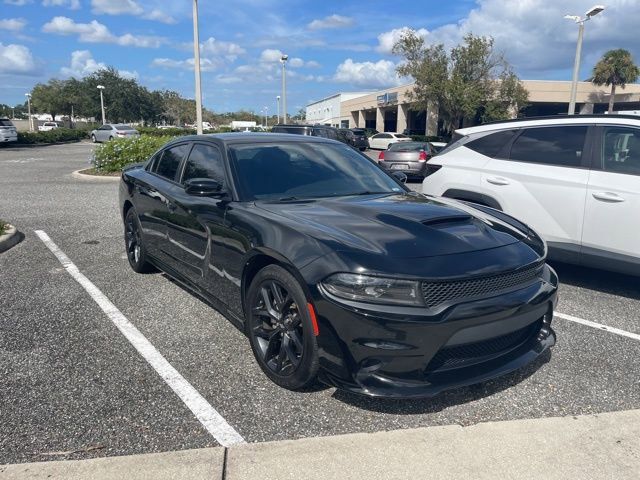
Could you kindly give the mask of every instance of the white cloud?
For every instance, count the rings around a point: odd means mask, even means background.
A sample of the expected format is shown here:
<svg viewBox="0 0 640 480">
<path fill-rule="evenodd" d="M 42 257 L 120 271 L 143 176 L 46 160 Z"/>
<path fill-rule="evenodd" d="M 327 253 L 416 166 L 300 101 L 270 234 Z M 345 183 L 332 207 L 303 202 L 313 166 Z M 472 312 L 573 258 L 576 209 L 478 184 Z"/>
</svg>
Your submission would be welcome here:
<svg viewBox="0 0 640 480">
<path fill-rule="evenodd" d="M 311 30 L 329 29 L 338 28 L 343 28 L 348 27 L 354 24 L 354 20 L 352 18 L 335 14 L 334 14 L 321 19 L 316 19 L 308 24 L 308 28 Z"/>
<path fill-rule="evenodd" d="M 417 30 L 405 26 L 405 27 L 398 28 L 378 35 L 378 45 L 376 49 L 379 53 L 390 54 L 392 51 L 393 47 L 401 38 L 404 35 L 410 32 L 426 38 L 429 32 L 425 29 L 422 28 Z"/>
<path fill-rule="evenodd" d="M 201 55 L 205 57 L 223 57 L 233 62 L 239 55 L 241 55 L 247 52 L 239 45 L 235 43 L 216 40 L 214 37 L 210 37 L 201 44 Z"/>
<path fill-rule="evenodd" d="M 12 5 L 17 6 L 23 6 L 32 3 L 33 0 L 4 0 L 4 4 Z"/>
<path fill-rule="evenodd" d="M 110 32 L 106 26 L 94 20 L 89 23 L 77 23 L 67 17 L 59 16 L 54 18 L 43 26 L 43 32 L 61 35 L 78 35 L 79 42 L 94 43 L 111 43 L 123 46 L 129 46 L 145 48 L 156 48 L 166 42 L 162 37 L 150 36 L 138 36 L 127 33 L 121 36 L 117 36 Z"/>
<path fill-rule="evenodd" d="M 23 29 L 27 23 L 25 19 L 19 18 L 13 18 L 9 19 L 0 19 L 0 30 L 7 30 L 13 32 L 17 32 Z"/>
<path fill-rule="evenodd" d="M 157 58 L 152 61 L 151 66 L 170 69 L 186 69 L 193 70 L 195 65 L 195 61 L 192 57 L 184 60 L 178 60 L 166 58 Z M 221 64 L 210 59 L 201 58 L 201 71 L 205 72 L 217 70 Z"/>
<path fill-rule="evenodd" d="M 33 73 L 36 69 L 36 65 L 31 52 L 26 46 L 14 44 L 5 45 L 0 42 L 0 73 L 28 74 Z"/>
<path fill-rule="evenodd" d="M 349 58 L 339 65 L 334 76 L 334 81 L 342 83 L 348 83 L 358 87 L 375 88 L 383 88 L 400 85 L 403 81 L 396 73 L 396 64 L 388 60 L 380 60 L 377 62 L 355 62 Z"/>
<path fill-rule="evenodd" d="M 274 49 L 264 49 L 261 53 L 259 61 L 263 63 L 271 63 L 279 61 L 283 54 L 282 50 Z"/>
<path fill-rule="evenodd" d="M 142 14 L 144 10 L 138 3 L 133 0 L 91 0 L 92 12 L 95 14 L 120 15 L 125 14 L 134 15 L 138 15 Z"/>
<path fill-rule="evenodd" d="M 66 7 L 72 10 L 78 10 L 80 7 L 80 0 L 43 0 L 42 5 L 46 7 L 56 6 L 59 7 Z"/>
<path fill-rule="evenodd" d="M 176 19 L 170 16 L 162 11 L 158 9 L 154 9 L 142 15 L 142 18 L 149 20 L 156 21 L 167 24 L 173 24 L 177 23 Z"/>
<path fill-rule="evenodd" d="M 72 77 L 84 77 L 93 73 L 99 70 L 106 69 L 107 67 L 104 63 L 95 61 L 90 51 L 86 50 L 78 50 L 72 52 L 70 66 L 68 67 L 63 67 L 60 72 L 63 76 Z"/>
<path fill-rule="evenodd" d="M 320 68 L 321 66 L 322 65 L 318 62 L 313 60 L 306 62 L 306 67 L 311 68 Z"/>
</svg>

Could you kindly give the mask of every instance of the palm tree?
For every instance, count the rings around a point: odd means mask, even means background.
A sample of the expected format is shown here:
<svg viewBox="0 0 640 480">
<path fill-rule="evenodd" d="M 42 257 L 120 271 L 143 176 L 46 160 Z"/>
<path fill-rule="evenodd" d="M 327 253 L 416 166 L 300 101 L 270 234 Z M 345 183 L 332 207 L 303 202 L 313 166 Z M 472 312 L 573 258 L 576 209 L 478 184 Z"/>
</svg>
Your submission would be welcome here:
<svg viewBox="0 0 640 480">
<path fill-rule="evenodd" d="M 611 93 L 609 103 L 608 112 L 612 114 L 614 105 L 616 87 L 625 88 L 626 84 L 635 82 L 640 74 L 640 69 L 634 62 L 631 54 L 628 50 L 622 49 L 614 49 L 606 52 L 593 69 L 593 74 L 591 79 L 592 83 L 598 86 L 606 85 L 611 87 Z"/>
</svg>

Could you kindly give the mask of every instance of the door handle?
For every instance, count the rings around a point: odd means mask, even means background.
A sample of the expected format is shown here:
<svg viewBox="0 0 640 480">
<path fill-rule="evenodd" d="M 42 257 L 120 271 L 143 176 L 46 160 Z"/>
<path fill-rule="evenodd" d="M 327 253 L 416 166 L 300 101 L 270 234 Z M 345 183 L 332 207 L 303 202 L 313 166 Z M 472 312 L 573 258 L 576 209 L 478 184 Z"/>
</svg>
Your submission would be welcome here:
<svg viewBox="0 0 640 480">
<path fill-rule="evenodd" d="M 500 177 L 490 177 L 486 178 L 487 182 L 495 185 L 501 185 L 499 186 L 509 185 L 510 183 L 507 179 Z"/>
<path fill-rule="evenodd" d="M 623 202 L 626 200 L 617 194 L 612 192 L 595 192 L 591 194 L 595 199 L 600 200 L 605 202 L 616 203 Z"/>
</svg>

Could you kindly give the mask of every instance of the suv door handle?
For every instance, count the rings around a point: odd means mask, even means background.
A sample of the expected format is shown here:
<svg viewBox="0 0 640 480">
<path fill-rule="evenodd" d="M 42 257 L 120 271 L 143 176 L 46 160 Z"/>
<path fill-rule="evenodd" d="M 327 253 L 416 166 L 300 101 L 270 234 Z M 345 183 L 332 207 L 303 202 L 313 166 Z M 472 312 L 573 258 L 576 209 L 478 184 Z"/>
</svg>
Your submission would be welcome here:
<svg viewBox="0 0 640 480">
<path fill-rule="evenodd" d="M 510 183 L 507 179 L 500 177 L 490 177 L 486 178 L 487 182 L 495 185 L 501 185 L 499 186 L 509 185 Z"/>
<path fill-rule="evenodd" d="M 626 200 L 617 194 L 612 192 L 595 192 L 591 194 L 595 199 L 607 202 L 616 203 L 623 202 Z"/>
</svg>

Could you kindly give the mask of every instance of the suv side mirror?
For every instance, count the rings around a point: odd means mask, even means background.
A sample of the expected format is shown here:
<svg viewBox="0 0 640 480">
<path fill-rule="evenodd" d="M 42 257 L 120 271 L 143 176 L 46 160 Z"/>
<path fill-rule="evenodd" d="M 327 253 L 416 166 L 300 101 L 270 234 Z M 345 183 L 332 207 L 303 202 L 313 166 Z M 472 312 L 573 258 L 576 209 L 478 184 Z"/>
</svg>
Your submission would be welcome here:
<svg viewBox="0 0 640 480">
<path fill-rule="evenodd" d="M 398 171 L 395 171 L 391 173 L 392 176 L 399 181 L 404 184 L 407 180 L 408 179 L 407 175 L 402 172 Z"/>
<path fill-rule="evenodd" d="M 188 195 L 207 197 L 220 197 L 226 194 L 221 183 L 215 180 L 206 178 L 194 178 L 186 181 L 184 185 L 185 191 Z"/>
</svg>

